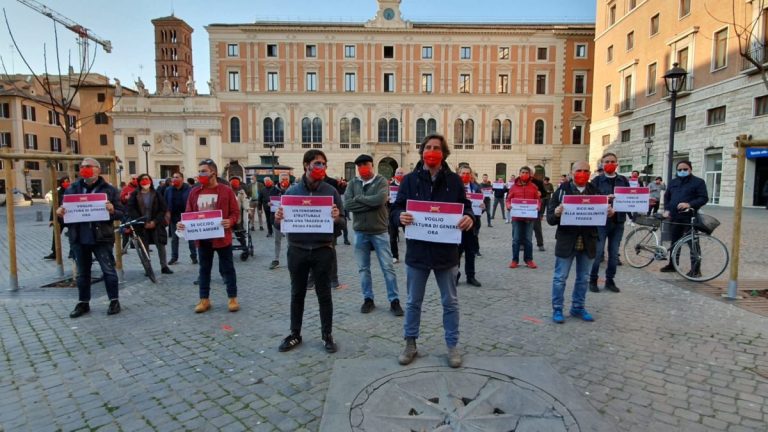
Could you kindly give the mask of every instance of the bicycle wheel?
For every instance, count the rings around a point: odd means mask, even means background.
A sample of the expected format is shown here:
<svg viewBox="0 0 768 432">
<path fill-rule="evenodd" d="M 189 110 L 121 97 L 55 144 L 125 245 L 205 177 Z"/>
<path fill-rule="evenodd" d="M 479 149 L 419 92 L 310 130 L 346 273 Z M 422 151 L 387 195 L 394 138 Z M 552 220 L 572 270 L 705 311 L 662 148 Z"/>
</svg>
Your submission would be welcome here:
<svg viewBox="0 0 768 432">
<path fill-rule="evenodd" d="M 134 240 L 135 247 L 141 263 L 145 271 L 146 276 L 154 283 L 156 283 L 156 277 L 152 268 L 150 258 L 147 250 L 142 240 L 137 236 Z"/>
<path fill-rule="evenodd" d="M 624 246 L 623 250 L 627 263 L 634 268 L 644 268 L 653 262 L 659 244 L 656 232 L 649 228 L 645 227 L 639 227 L 630 233 L 624 241 Z"/>
<path fill-rule="evenodd" d="M 689 234 L 679 240 L 675 245 L 672 251 L 672 263 L 679 274 L 691 281 L 702 282 L 711 280 L 721 275 L 727 267 L 729 262 L 729 251 L 723 242 L 716 238 L 702 233 L 698 233 L 694 235 Z"/>
</svg>

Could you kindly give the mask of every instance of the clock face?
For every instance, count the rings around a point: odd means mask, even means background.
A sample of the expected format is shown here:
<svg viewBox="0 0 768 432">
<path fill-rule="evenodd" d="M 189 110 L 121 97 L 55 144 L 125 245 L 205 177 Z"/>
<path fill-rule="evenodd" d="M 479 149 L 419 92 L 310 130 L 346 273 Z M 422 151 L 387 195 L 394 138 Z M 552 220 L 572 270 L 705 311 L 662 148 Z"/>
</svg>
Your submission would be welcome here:
<svg viewBox="0 0 768 432">
<path fill-rule="evenodd" d="M 386 8 L 383 13 L 383 17 L 387 20 L 391 20 L 393 19 L 395 15 L 394 11 L 390 8 Z"/>
</svg>

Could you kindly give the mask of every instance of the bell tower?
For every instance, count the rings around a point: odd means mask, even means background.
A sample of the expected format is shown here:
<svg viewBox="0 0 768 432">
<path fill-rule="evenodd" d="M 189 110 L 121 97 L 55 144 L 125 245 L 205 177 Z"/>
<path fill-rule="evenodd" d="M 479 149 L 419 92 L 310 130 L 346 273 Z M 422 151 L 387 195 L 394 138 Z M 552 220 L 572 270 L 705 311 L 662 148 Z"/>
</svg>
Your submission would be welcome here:
<svg viewBox="0 0 768 432">
<path fill-rule="evenodd" d="M 158 94 L 163 88 L 163 83 L 167 78 L 170 83 L 171 90 L 174 94 L 183 93 L 188 93 L 187 83 L 193 75 L 192 48 L 192 41 L 191 36 L 194 29 L 184 21 L 172 15 L 167 17 L 158 18 L 151 21 L 154 27 L 155 41 L 156 87 Z"/>
</svg>

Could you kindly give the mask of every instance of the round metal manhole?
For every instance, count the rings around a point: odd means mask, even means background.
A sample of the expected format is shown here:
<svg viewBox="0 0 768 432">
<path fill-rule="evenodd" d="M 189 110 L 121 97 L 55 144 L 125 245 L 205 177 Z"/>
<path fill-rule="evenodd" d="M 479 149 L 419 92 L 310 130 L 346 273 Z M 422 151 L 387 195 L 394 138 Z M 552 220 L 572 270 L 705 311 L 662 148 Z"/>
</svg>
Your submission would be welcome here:
<svg viewBox="0 0 768 432">
<path fill-rule="evenodd" d="M 559 431 L 576 432 L 580 430 L 575 418 L 568 408 L 554 396 L 523 380 L 490 371 L 470 368 L 452 369 L 445 367 L 428 367 L 408 369 L 383 377 L 366 386 L 353 400 L 350 410 L 350 425 L 353 431 L 381 432 L 385 431 L 444 432 L 454 431 L 503 432 Z"/>
</svg>

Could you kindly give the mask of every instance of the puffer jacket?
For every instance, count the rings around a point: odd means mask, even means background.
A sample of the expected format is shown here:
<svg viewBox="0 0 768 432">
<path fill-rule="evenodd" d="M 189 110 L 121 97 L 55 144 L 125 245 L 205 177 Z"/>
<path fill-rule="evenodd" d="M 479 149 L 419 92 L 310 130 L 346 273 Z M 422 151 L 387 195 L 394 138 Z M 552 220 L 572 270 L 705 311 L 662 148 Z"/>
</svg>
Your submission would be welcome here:
<svg viewBox="0 0 768 432">
<path fill-rule="evenodd" d="M 673 220 L 684 221 L 691 217 L 688 215 L 679 215 L 677 208 L 678 204 L 683 203 L 687 203 L 693 208 L 698 210 L 708 203 L 708 193 L 704 180 L 691 174 L 686 177 L 676 177 L 671 180 L 664 195 L 664 209 L 670 212 L 670 216 Z"/>
<path fill-rule="evenodd" d="M 532 180 L 524 184 L 518 179 L 517 179 L 507 195 L 506 202 L 506 208 L 510 210 L 512 199 L 535 199 L 539 201 L 541 194 L 536 184 Z M 513 217 L 512 221 L 535 221 L 537 218 L 527 218 Z M 541 205 L 540 200 L 538 205 Z"/>
</svg>

